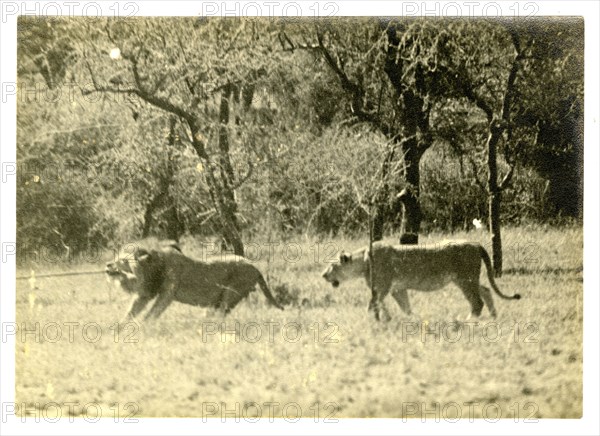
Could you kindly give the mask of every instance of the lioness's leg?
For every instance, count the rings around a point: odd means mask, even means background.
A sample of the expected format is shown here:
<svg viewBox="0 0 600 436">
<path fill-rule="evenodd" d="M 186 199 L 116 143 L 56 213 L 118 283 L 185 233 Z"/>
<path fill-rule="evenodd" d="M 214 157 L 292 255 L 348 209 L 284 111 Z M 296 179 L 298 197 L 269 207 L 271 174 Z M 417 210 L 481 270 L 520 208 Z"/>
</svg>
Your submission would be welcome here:
<svg viewBox="0 0 600 436">
<path fill-rule="evenodd" d="M 497 317 L 497 313 L 495 307 L 494 308 L 493 298 L 490 289 L 482 285 L 480 285 L 480 294 L 488 308 L 492 317 L 495 318 Z"/>
<path fill-rule="evenodd" d="M 395 289 L 391 291 L 392 298 L 394 298 L 404 313 L 408 315 L 413 314 L 411 309 L 407 291 L 406 289 Z"/>
<path fill-rule="evenodd" d="M 383 304 L 383 300 L 388 293 L 389 292 L 390 284 L 385 284 L 376 286 L 371 289 L 372 293 L 372 297 L 368 309 L 369 312 L 373 311 L 375 315 L 376 320 L 379 321 L 380 319 L 380 313 L 382 309 Z M 383 306 L 387 319 L 390 319 L 389 313 L 387 311 Z"/>
<path fill-rule="evenodd" d="M 391 316 L 389 312 L 381 298 L 378 298 L 376 302 L 371 301 L 369 305 L 369 311 L 374 311 L 376 320 L 380 322 L 382 313 L 385 321 L 391 321 Z"/>
<path fill-rule="evenodd" d="M 372 290 L 372 297 L 369 303 L 368 310 L 368 312 L 373 312 L 376 320 L 380 322 L 380 314 L 381 300 L 380 295 L 376 290 Z"/>
<path fill-rule="evenodd" d="M 161 294 L 159 294 L 157 298 L 152 307 L 146 315 L 144 319 L 146 320 L 153 319 L 157 319 L 171 303 L 173 300 L 173 296 L 174 292 L 172 290 L 168 290 Z"/>
<path fill-rule="evenodd" d="M 368 312 L 374 312 L 375 317 L 378 322 L 380 320 L 379 315 L 379 311 L 376 293 L 372 292 L 372 297 L 369 303 L 368 310 Z"/>
<path fill-rule="evenodd" d="M 130 308 L 123 322 L 127 322 L 133 320 L 145 307 L 152 298 L 151 296 L 136 295 L 133 300 Z"/>
<path fill-rule="evenodd" d="M 469 302 L 471 306 L 471 315 L 478 317 L 480 316 L 483 308 L 484 304 L 479 292 L 479 283 L 474 281 L 464 280 L 457 283 L 457 284 L 461 289 L 463 293 Z"/>
</svg>

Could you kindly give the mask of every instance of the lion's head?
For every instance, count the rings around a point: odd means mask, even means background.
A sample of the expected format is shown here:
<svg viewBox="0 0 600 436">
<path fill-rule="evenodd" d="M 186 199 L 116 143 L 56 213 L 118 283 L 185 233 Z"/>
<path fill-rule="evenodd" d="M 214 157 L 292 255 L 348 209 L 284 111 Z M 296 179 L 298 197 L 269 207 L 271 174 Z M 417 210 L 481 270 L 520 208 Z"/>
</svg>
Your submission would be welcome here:
<svg viewBox="0 0 600 436">
<path fill-rule="evenodd" d="M 181 252 L 178 246 L 174 245 L 163 245 L 158 249 L 153 249 L 145 248 L 137 244 L 130 244 L 121 249 L 116 257 L 116 261 L 107 263 L 105 271 L 109 279 L 118 283 L 123 290 L 129 293 L 148 294 L 155 294 L 162 283 L 165 270 L 163 254 L 166 252 Z"/>
</svg>

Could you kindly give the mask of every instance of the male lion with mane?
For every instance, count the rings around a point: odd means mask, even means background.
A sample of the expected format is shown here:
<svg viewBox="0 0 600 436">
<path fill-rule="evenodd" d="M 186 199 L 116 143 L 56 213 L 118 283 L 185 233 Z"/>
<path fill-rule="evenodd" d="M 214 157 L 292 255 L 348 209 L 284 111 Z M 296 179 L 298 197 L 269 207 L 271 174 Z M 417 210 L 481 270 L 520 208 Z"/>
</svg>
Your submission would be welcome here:
<svg viewBox="0 0 600 436">
<path fill-rule="evenodd" d="M 404 313 L 412 315 L 407 289 L 430 292 L 437 290 L 452 282 L 459 287 L 471 306 L 471 315 L 480 316 L 485 302 L 493 318 L 497 316 L 490 289 L 480 284 L 481 261 L 486 265 L 488 279 L 495 292 L 503 299 L 520 299 L 520 295 L 506 296 L 499 289 L 494 280 L 490 258 L 484 247 L 477 243 L 459 241 L 443 243 L 430 247 L 411 245 L 391 245 L 380 242 L 373 244 L 373 252 L 370 257 L 368 247 L 360 249 L 352 253 L 341 253 L 339 261 L 330 265 L 321 275 L 336 288 L 344 280 L 364 277 L 372 292 L 372 296 L 369 306 L 369 311 L 373 311 L 379 321 L 382 302 L 393 286 L 392 295 Z M 373 262 L 373 284 L 370 283 L 370 263 Z"/>
<path fill-rule="evenodd" d="M 132 244 L 129 249 L 119 255 L 119 260 L 106 264 L 106 273 L 109 278 L 117 282 L 124 291 L 135 295 L 126 319 L 134 319 L 152 299 L 156 300 L 146 315 L 145 320 L 158 318 L 173 301 L 196 306 L 221 309 L 227 315 L 239 302 L 253 292 L 258 284 L 269 302 L 276 307 L 283 310 L 282 306 L 275 300 L 259 270 L 243 257 L 234 255 L 218 255 L 204 261 L 193 259 L 183 254 L 176 244 L 164 244 L 157 248 L 148 249 Z"/>
</svg>

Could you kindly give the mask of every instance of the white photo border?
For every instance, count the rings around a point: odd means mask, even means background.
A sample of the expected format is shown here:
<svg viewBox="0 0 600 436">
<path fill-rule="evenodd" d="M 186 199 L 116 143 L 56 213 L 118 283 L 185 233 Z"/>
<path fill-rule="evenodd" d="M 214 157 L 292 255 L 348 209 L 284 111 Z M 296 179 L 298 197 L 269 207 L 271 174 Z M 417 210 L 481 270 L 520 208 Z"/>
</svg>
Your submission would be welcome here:
<svg viewBox="0 0 600 436">
<path fill-rule="evenodd" d="M 599 324 L 599 217 L 599 130 L 598 45 L 600 41 L 599 3 L 595 1 L 479 1 L 415 1 L 411 2 L 391 1 L 297 1 L 293 2 L 219 1 L 206 2 L 196 1 L 98 1 L 94 2 L 0 1 L 1 19 L 0 32 L 0 81 L 2 88 L 0 107 L 0 160 L 2 164 L 0 239 L 2 243 L 2 262 L 0 266 L 0 321 L 3 325 L 0 358 L 0 403 L 2 411 L 0 434 L 44 435 L 112 434 L 145 435 L 241 434 L 245 435 L 272 434 L 389 434 L 490 435 L 523 433 L 535 435 L 583 434 L 599 434 L 598 410 L 599 406 L 598 342 Z M 109 418 L 92 424 L 80 419 L 71 424 L 65 419 L 55 423 L 28 421 L 24 424 L 19 417 L 5 416 L 5 405 L 15 401 L 15 336 L 5 335 L 5 328 L 15 321 L 15 258 L 9 253 L 16 239 L 16 177 L 4 177 L 9 165 L 16 162 L 16 97 L 10 93 L 10 84 L 16 84 L 16 22 L 18 14 L 81 15 L 85 13 L 96 15 L 98 10 L 107 15 L 134 13 L 138 16 L 205 16 L 246 13 L 250 15 L 280 15 L 284 12 L 293 15 L 313 16 L 317 12 L 323 15 L 348 16 L 437 16 L 442 15 L 487 16 L 528 16 L 583 16 L 585 20 L 585 95 L 584 204 L 584 406 L 582 419 L 542 419 L 535 423 L 519 423 L 506 419 L 492 424 L 481 420 L 462 420 L 457 423 L 392 419 L 340 419 L 338 423 L 315 423 L 308 418 L 292 424 L 281 420 L 270 423 L 264 419 L 260 423 L 234 422 L 221 423 L 219 418 L 204 424 L 201 419 L 141 418 L 137 424 L 115 423 Z"/>
</svg>

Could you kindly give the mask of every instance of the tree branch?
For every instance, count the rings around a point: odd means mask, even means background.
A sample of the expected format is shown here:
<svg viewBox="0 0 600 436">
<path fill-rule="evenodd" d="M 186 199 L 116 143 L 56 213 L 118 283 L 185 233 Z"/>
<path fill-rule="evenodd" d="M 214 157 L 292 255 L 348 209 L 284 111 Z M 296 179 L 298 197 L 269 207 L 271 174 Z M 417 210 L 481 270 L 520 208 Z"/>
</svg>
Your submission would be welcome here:
<svg viewBox="0 0 600 436">
<path fill-rule="evenodd" d="M 510 182 L 512 178 L 516 164 L 514 164 L 510 166 L 509 170 L 503 178 L 501 182 L 498 187 L 500 191 L 504 190 L 508 185 Z"/>
<path fill-rule="evenodd" d="M 524 57 L 525 50 L 522 48 L 518 33 L 514 28 L 507 27 L 516 52 L 516 55 L 512 63 L 511 68 L 507 82 L 506 92 L 503 100 L 502 111 L 502 119 L 506 128 L 508 129 L 508 136 L 509 142 L 512 138 L 512 127 L 510 121 L 510 108 L 515 90 L 515 84 L 521 61 Z M 499 190 L 504 190 L 509 184 L 512 178 L 516 164 L 516 158 L 523 146 L 524 141 L 519 141 L 513 152 L 509 153 L 505 152 L 505 155 L 510 166 L 509 170 L 503 178 L 501 182 L 498 186 Z M 537 132 L 536 137 L 535 141 L 537 141 Z"/>
<path fill-rule="evenodd" d="M 507 82 L 506 92 L 503 100 L 502 111 L 502 119 L 508 124 L 510 117 L 510 106 L 514 92 L 514 86 L 519 69 L 519 65 L 524 55 L 524 51 L 521 50 L 521 46 L 517 32 L 513 29 L 508 28 L 516 53 L 516 55 L 512 63 Z"/>
<path fill-rule="evenodd" d="M 323 57 L 330 68 L 338 78 L 342 87 L 352 98 L 351 107 L 352 114 L 356 116 L 359 121 L 373 123 L 377 128 L 381 127 L 376 113 L 370 113 L 363 110 L 363 103 L 362 101 L 364 93 L 360 86 L 353 82 L 347 75 L 343 68 L 324 45 L 322 32 L 317 31 L 317 44 L 294 44 L 287 35 L 283 31 L 283 36 L 284 42 L 280 37 L 280 42 L 283 46 L 286 41 L 290 46 L 290 49 L 283 49 L 293 51 L 295 48 L 307 50 L 318 51 Z"/>
<path fill-rule="evenodd" d="M 480 96 L 476 93 L 474 84 L 467 79 L 467 75 L 461 71 L 453 71 L 444 65 L 440 64 L 437 67 L 451 83 L 453 87 L 461 92 L 466 98 L 477 106 L 485 113 L 488 123 L 493 120 L 494 113 L 492 107 Z"/>
<path fill-rule="evenodd" d="M 472 156 L 469 156 L 468 158 L 473 172 L 473 176 L 476 183 L 481 190 L 484 194 L 487 194 L 487 190 L 485 185 L 481 180 L 478 175 L 479 174 L 479 170 L 475 161 Z"/>
<path fill-rule="evenodd" d="M 252 176 L 254 169 L 254 164 L 253 166 L 251 162 L 248 162 L 249 167 L 246 173 L 243 177 L 239 178 L 239 176 L 237 182 L 232 186 L 232 190 L 236 190 L 240 187 Z"/>
<path fill-rule="evenodd" d="M 137 88 L 135 94 L 147 102 L 159 108 L 176 115 L 184 119 L 189 123 L 195 123 L 195 116 L 180 107 L 175 105 L 168 100 L 157 96 L 149 91 L 145 90 L 140 76 L 136 59 L 131 59 L 132 66 L 132 70 Z"/>
</svg>

